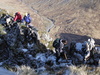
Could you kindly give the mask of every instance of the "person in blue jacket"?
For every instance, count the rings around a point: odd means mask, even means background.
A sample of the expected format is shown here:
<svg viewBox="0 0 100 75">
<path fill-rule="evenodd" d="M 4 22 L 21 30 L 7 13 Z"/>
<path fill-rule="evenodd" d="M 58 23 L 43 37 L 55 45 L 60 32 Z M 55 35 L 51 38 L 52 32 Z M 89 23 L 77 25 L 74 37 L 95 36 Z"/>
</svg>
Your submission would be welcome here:
<svg viewBox="0 0 100 75">
<path fill-rule="evenodd" d="M 23 23 L 24 21 L 26 26 L 31 23 L 31 18 L 29 13 L 26 13 L 24 17 L 23 18 Z"/>
</svg>

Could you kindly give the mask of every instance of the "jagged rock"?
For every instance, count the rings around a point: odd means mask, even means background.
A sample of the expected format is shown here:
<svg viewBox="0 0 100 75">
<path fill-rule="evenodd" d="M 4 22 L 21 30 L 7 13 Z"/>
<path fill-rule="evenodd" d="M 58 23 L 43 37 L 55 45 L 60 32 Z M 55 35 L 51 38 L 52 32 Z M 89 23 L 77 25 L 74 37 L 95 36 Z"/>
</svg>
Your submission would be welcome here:
<svg viewBox="0 0 100 75">
<path fill-rule="evenodd" d="M 20 35 L 20 30 L 18 26 L 19 25 L 16 25 L 14 26 L 10 29 L 11 30 L 7 32 L 7 36 L 6 34 L 4 38 L 5 40 L 9 46 L 14 46 L 15 44 L 18 40 L 17 40 Z"/>
<path fill-rule="evenodd" d="M 9 24 L 10 20 L 8 19 L 7 19 L 7 23 L 5 23 L 9 26 L 4 26 L 5 28 L 4 32 L 5 30 L 6 34 L 4 35 L 0 34 L 0 53 L 1 57 L 0 58 L 0 62 L 4 62 L 0 64 L 2 65 L 6 65 L 5 64 L 12 66 L 18 65 L 19 66 L 24 65 L 29 66 L 36 69 L 36 71 L 40 72 L 41 71 L 48 70 L 52 69 L 50 70 L 56 71 L 67 66 L 65 65 L 71 65 L 73 64 L 78 65 L 83 63 L 85 59 L 86 63 L 87 64 L 91 64 L 89 63 L 93 64 L 92 63 L 100 65 L 100 63 L 97 62 L 100 62 L 100 54 L 99 49 L 94 49 L 95 45 L 94 46 L 95 41 L 92 39 L 89 40 L 83 43 L 79 43 L 73 42 L 70 44 L 70 52 L 71 50 L 70 54 L 72 55 L 69 55 L 70 61 L 68 59 L 66 60 L 61 59 L 60 61 L 60 65 L 57 65 L 56 62 L 56 58 L 53 52 L 54 51 L 47 50 L 45 45 L 41 43 L 40 42 L 38 38 L 38 34 L 35 28 L 34 30 L 34 27 L 27 27 L 24 25 L 20 25 L 20 23 L 11 23 L 11 25 Z M 52 41 L 52 40 L 48 34 L 43 34 L 44 36 L 42 38 L 47 41 Z M 92 56 L 94 58 L 90 58 L 87 60 L 88 57 L 92 57 L 90 56 L 91 52 L 88 51 L 93 51 L 93 56 Z M 45 69 L 44 67 L 45 65 Z M 9 20 L 9 23 L 8 21 Z"/>
<path fill-rule="evenodd" d="M 53 64 L 52 60 L 50 60 L 45 63 L 46 64 L 50 66 L 53 66 Z"/>
<path fill-rule="evenodd" d="M 75 53 L 74 54 L 74 55 L 77 59 L 78 57 L 78 60 L 82 62 L 83 60 L 83 56 L 81 54 Z"/>
<path fill-rule="evenodd" d="M 1 54 L 0 61 L 4 62 L 2 61 L 6 60 L 10 62 L 5 62 L 2 64 L 6 64 L 4 63 L 11 65 L 10 63 L 18 65 L 30 65 L 30 66 L 34 65 L 34 66 L 34 67 L 38 65 L 35 64 L 36 62 L 37 64 L 37 60 L 34 60 L 35 55 L 40 52 L 42 52 L 42 49 L 46 49 L 46 47 L 44 46 L 39 42 L 37 33 L 36 28 L 35 28 L 31 26 L 32 27 L 27 27 L 24 25 L 20 25 L 20 23 L 13 23 L 9 20 L 11 20 L 11 17 L 7 17 L 7 15 L 4 15 L 0 20 L 0 22 L 2 22 L 1 24 L 4 26 L 6 34 L 2 36 L 2 34 L 0 34 L 0 45 L 1 45 L 0 49 L 1 47 L 0 52 Z M 34 61 L 34 64 L 31 61 L 30 63 L 30 59 L 32 61 Z M 32 57 L 29 56 L 31 53 Z M 41 60 L 40 62 L 38 62 L 39 63 L 41 62 L 42 64 Z M 5 23 L 3 22 L 4 20 L 5 22 Z M 4 47 L 5 45 L 5 49 Z M 29 61 L 27 61 L 28 59 Z"/>
</svg>

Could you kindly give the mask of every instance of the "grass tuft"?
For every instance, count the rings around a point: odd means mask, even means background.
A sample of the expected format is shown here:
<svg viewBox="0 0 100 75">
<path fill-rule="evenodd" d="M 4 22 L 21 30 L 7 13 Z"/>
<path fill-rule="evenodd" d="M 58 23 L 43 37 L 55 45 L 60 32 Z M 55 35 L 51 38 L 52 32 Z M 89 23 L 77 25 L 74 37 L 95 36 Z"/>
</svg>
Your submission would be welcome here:
<svg viewBox="0 0 100 75">
<path fill-rule="evenodd" d="M 5 35 L 6 33 L 5 29 L 1 24 L 0 26 L 0 35 Z"/>
<path fill-rule="evenodd" d="M 22 67 L 18 68 L 17 75 L 37 75 L 35 71 L 33 70 L 35 69 L 33 69 L 28 66 L 20 66 Z"/>
</svg>

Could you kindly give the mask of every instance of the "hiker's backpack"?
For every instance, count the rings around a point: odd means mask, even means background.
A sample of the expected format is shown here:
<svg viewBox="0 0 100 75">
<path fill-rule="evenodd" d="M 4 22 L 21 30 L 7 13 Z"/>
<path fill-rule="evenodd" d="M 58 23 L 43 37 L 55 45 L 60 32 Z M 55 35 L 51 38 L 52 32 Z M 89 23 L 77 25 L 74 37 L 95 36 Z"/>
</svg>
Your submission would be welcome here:
<svg viewBox="0 0 100 75">
<path fill-rule="evenodd" d="M 54 48 L 59 48 L 60 46 L 60 40 L 62 39 L 58 38 L 54 40 L 53 45 Z"/>
</svg>

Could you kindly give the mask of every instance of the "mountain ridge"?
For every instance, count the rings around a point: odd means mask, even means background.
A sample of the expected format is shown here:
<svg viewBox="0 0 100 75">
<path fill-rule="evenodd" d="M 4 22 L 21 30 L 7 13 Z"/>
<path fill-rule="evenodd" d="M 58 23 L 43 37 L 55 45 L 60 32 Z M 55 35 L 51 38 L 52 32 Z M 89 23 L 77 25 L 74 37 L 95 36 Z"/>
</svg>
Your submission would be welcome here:
<svg viewBox="0 0 100 75">
<path fill-rule="evenodd" d="M 50 29 L 49 33 L 50 35 L 53 39 L 59 37 L 72 41 L 77 41 L 81 42 L 83 40 L 88 40 L 83 37 L 84 38 L 81 38 L 82 36 L 91 37 L 99 41 L 96 41 L 97 42 L 100 44 L 99 42 L 100 42 L 100 36 L 99 38 L 100 34 L 99 35 L 100 31 L 100 26 L 99 22 L 100 18 L 99 9 L 100 9 L 98 3 L 100 2 L 96 2 L 99 0 L 94 1 L 93 3 L 88 0 L 87 1 L 85 0 L 84 1 L 80 0 L 80 3 L 79 0 L 74 0 L 76 1 L 70 0 L 52 0 L 54 1 L 46 0 L 41 1 L 37 0 L 16 0 L 10 1 L 12 0 L 8 1 L 10 0 L 4 0 L 4 3 L 9 3 L 8 4 L 8 5 L 6 4 L 6 6 L 10 5 L 12 6 L 12 5 L 18 7 L 13 10 L 17 10 L 17 9 L 17 8 L 20 8 L 20 9 L 18 9 L 19 11 L 25 13 L 27 11 L 30 11 L 31 15 L 33 19 L 33 20 L 32 24 L 36 27 L 43 32 L 45 32 L 41 30 L 46 30 L 47 26 L 47 24 L 50 25 L 54 24 L 54 26 Z M 13 3 L 16 3 L 16 5 L 11 4 Z M 16 6 L 18 6 L 19 3 L 20 5 L 19 7 Z M 74 35 L 72 36 L 70 38 L 70 35 Z M 22 8 L 23 8 L 23 12 L 21 9 Z M 4 7 L 7 8 L 9 7 Z M 47 20 L 49 19 L 50 21 Z M 49 22 L 51 21 L 52 23 Z M 27 10 L 26 9 L 27 7 Z M 43 18 L 44 17 L 46 18 Z"/>
</svg>

